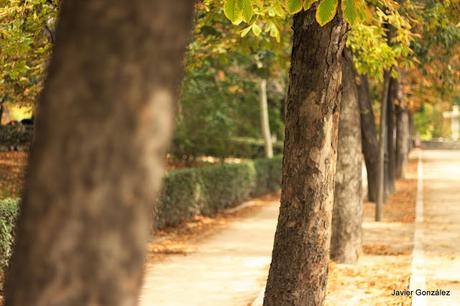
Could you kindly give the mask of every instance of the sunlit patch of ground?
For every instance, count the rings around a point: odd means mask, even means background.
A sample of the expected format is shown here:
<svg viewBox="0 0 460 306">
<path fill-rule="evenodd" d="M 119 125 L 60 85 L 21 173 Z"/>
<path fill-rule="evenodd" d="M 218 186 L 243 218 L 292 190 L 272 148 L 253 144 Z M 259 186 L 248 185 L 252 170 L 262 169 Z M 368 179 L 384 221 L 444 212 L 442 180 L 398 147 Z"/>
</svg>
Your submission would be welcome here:
<svg viewBox="0 0 460 306">
<path fill-rule="evenodd" d="M 393 290 L 408 290 L 411 264 L 411 254 L 413 246 L 413 224 L 415 217 L 416 175 L 416 161 L 411 161 L 407 168 L 407 179 L 399 180 L 396 184 L 396 193 L 390 196 L 384 207 L 384 221 L 379 223 L 374 222 L 375 205 L 368 202 L 364 204 L 363 245 L 363 251 L 357 265 L 346 265 L 331 263 L 328 284 L 328 292 L 326 300 L 326 306 L 377 305 L 411 305 L 411 298 L 406 296 L 392 296 Z"/>
<path fill-rule="evenodd" d="M 22 189 L 22 183 L 25 169 L 27 161 L 27 153 L 19 151 L 19 152 L 14 151 L 12 152 L 0 152 L 0 199 L 9 198 L 16 198 L 20 196 Z"/>
<path fill-rule="evenodd" d="M 147 262 L 143 288 L 140 297 L 141 305 L 149 306 L 154 304 L 176 306 L 184 305 L 195 306 L 244 306 L 252 302 L 262 288 L 270 261 L 272 247 L 278 212 L 278 203 L 279 195 L 271 195 L 249 201 L 232 210 L 217 215 L 212 218 L 202 217 L 197 218 L 165 233 L 159 233 L 149 246 L 151 259 Z"/>
<path fill-rule="evenodd" d="M 410 256 L 392 256 L 364 255 L 360 260 L 359 265 L 337 265 L 331 262 L 328 284 L 328 293 L 326 305 L 340 305 L 344 306 L 361 305 L 411 305 L 411 298 L 392 296 L 393 289 L 402 290 L 407 288 L 409 282 L 410 270 Z"/>
</svg>

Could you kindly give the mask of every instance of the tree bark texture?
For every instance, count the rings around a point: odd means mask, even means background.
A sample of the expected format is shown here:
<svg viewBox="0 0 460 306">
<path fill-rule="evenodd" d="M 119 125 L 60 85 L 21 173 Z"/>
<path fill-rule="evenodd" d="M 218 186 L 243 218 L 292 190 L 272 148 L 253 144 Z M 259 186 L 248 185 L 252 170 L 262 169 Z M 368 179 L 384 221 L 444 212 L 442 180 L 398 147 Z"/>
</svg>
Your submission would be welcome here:
<svg viewBox="0 0 460 306">
<path fill-rule="evenodd" d="M 264 141 L 265 155 L 268 159 L 273 157 L 273 147 L 270 129 L 269 122 L 269 118 L 267 98 L 267 81 L 264 79 L 260 81 L 260 98 L 259 96 L 260 116 L 261 130 L 263 135 Z"/>
<path fill-rule="evenodd" d="M 6 306 L 132 306 L 137 304 L 142 278 L 146 244 L 152 224 L 153 206 L 161 181 L 164 159 L 172 128 L 172 110 L 182 78 L 182 59 L 191 29 L 193 1 L 135 0 L 100 0 L 90 1 L 66 0 L 61 3 L 61 10 L 56 33 L 56 44 L 39 104 L 35 135 L 16 234 L 16 242 L 6 284 Z"/>
<path fill-rule="evenodd" d="M 286 130 L 283 164 L 281 205 L 264 302 L 264 306 L 291 306 L 322 305 L 326 293 L 334 183 L 337 148 L 337 136 L 342 74 L 341 61 L 347 27 L 340 13 L 329 23 L 323 27 L 319 26 L 315 19 L 315 8 L 295 15 L 293 26 L 294 33 L 289 86 L 287 99 Z"/>
<path fill-rule="evenodd" d="M 357 87 L 351 54 L 347 49 L 343 61 L 343 85 L 338 137 L 338 151 L 335 181 L 334 202 L 332 220 L 332 234 L 330 251 L 331 257 L 335 262 L 352 264 L 357 261 L 362 245 L 362 169 L 363 163 L 362 159 L 361 142 L 360 113 Z"/>
<path fill-rule="evenodd" d="M 382 96 L 380 116 L 379 146 L 379 157 L 378 176 L 377 174 L 378 182 L 378 188 L 376 206 L 375 217 L 375 221 L 382 221 L 383 217 L 383 206 L 385 195 L 385 148 L 387 132 L 386 131 L 386 115 L 389 90 L 390 78 L 390 73 L 387 69 L 384 73 L 383 95 Z"/>
<path fill-rule="evenodd" d="M 396 178 L 405 178 L 405 169 L 407 162 L 409 151 L 410 135 L 410 126 L 408 112 L 404 107 L 397 106 L 397 128 L 396 151 L 396 168 L 395 172 Z"/>
<path fill-rule="evenodd" d="M 366 166 L 368 186 L 368 200 L 374 202 L 377 200 L 378 185 L 377 185 L 379 157 L 379 147 L 377 131 L 374 113 L 373 113 L 369 90 L 368 78 L 364 75 L 361 75 L 358 82 L 358 97 L 360 109 L 362 145 L 362 149 Z"/>
</svg>

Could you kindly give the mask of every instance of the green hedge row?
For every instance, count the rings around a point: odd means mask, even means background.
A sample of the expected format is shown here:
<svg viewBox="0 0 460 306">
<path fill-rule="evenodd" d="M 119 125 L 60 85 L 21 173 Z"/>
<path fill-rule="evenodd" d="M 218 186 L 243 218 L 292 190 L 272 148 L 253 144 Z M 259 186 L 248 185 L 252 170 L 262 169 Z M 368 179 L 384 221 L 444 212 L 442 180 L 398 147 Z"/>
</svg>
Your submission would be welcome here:
<svg viewBox="0 0 460 306">
<path fill-rule="evenodd" d="M 25 126 L 21 124 L 16 125 L 0 126 L 0 145 L 3 149 L 22 146 L 27 147 L 29 146 L 32 140 L 33 136 L 33 126 Z"/>
<path fill-rule="evenodd" d="M 281 157 L 276 157 L 272 159 L 259 159 L 238 164 L 229 164 L 217 165 L 200 168 L 192 168 L 173 171 L 165 177 L 162 193 L 159 202 L 156 206 L 156 217 L 155 228 L 175 225 L 196 215 L 201 214 L 208 215 L 213 214 L 222 209 L 231 207 L 246 199 L 279 189 L 281 178 Z"/>
<path fill-rule="evenodd" d="M 249 198 L 280 189 L 281 175 L 281 157 L 276 157 L 272 159 L 262 159 L 236 164 L 226 164 L 196 168 L 191 168 L 173 171 L 166 176 L 163 183 L 163 190 L 156 206 L 156 216 L 155 229 L 174 225 L 187 220 L 195 215 L 202 214 L 208 215 L 213 214 L 225 208 L 231 207 Z M 4 270 L 10 256 L 14 240 L 13 229 L 18 209 L 18 201 L 10 199 L 0 200 L 0 268 Z"/>
<path fill-rule="evenodd" d="M 231 148 L 228 152 L 228 155 L 231 156 L 245 158 L 249 158 L 253 159 L 258 158 L 265 156 L 265 146 L 263 141 L 258 139 L 248 138 L 244 138 L 240 137 L 238 138 L 234 138 L 229 142 Z M 282 141 L 278 141 L 273 143 L 273 150 L 275 155 L 281 155 L 283 152 L 283 147 L 284 143 Z"/>
<path fill-rule="evenodd" d="M 249 159 L 255 159 L 265 157 L 265 146 L 263 140 L 246 137 L 240 137 L 228 139 L 222 139 L 220 144 L 212 141 L 208 143 L 202 142 L 198 147 L 196 141 L 188 139 L 189 135 L 181 137 L 177 134 L 169 153 L 177 159 L 182 159 L 186 158 L 193 159 L 202 156 L 211 156 L 224 158 L 227 157 L 233 157 Z M 273 143 L 273 150 L 275 155 L 282 155 L 284 142 L 279 141 Z M 207 138 L 212 139 L 216 137 L 205 137 Z"/>
</svg>

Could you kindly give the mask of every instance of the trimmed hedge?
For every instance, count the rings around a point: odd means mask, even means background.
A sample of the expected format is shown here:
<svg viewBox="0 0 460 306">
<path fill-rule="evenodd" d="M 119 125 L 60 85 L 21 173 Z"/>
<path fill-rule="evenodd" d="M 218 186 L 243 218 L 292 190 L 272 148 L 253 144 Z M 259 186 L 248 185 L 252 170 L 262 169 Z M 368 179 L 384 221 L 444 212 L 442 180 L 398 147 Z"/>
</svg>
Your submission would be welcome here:
<svg viewBox="0 0 460 306">
<path fill-rule="evenodd" d="M 236 164 L 226 164 L 210 166 L 199 168 L 191 168 L 178 170 L 168 173 L 164 179 L 162 192 L 156 206 L 156 216 L 155 229 L 174 225 L 187 220 L 197 214 L 211 215 L 225 208 L 232 207 L 249 198 L 280 189 L 281 176 L 281 157 L 276 157 L 272 159 L 262 159 Z M 11 199 L 0 200 L 0 269 L 4 269 L 7 265 L 11 253 L 14 240 L 14 226 L 18 210 L 18 201 Z"/>
<path fill-rule="evenodd" d="M 171 172 L 165 178 L 161 195 L 156 207 L 156 217 L 155 228 L 175 225 L 192 217 L 199 214 L 210 215 L 226 208 L 232 207 L 248 198 L 258 196 L 268 192 L 275 191 L 280 188 L 281 174 L 281 157 L 276 157 L 272 159 L 260 159 L 238 164 L 226 164 L 197 168 L 182 169 Z"/>
<path fill-rule="evenodd" d="M 9 149 L 19 147 L 25 147 L 27 148 L 30 144 L 32 140 L 33 136 L 33 126 L 25 126 L 20 123 L 16 125 L 12 125 L 0 126 L 0 149 Z"/>
<path fill-rule="evenodd" d="M 233 138 L 229 143 L 228 156 L 238 157 L 243 158 L 249 158 L 253 159 L 258 158 L 265 156 L 265 146 L 263 140 L 251 138 L 246 138 L 241 137 L 237 138 Z M 275 155 L 281 155 L 283 152 L 283 147 L 284 143 L 282 141 L 278 141 L 273 143 L 273 150 Z"/>
</svg>

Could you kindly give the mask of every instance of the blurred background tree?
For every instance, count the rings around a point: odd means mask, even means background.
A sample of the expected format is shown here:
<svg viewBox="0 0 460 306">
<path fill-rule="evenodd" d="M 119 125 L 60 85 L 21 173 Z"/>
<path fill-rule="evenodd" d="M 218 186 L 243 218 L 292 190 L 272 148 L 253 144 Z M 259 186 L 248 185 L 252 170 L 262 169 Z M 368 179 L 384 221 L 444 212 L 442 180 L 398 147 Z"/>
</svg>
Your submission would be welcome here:
<svg viewBox="0 0 460 306">
<path fill-rule="evenodd" d="M 31 115 L 31 111 L 35 103 L 36 98 L 41 89 L 46 67 L 54 39 L 54 27 L 58 6 L 57 0 L 36 0 L 32 1 L 14 0 L 0 0 L 0 102 L 1 106 L 7 105 L 12 112 L 16 112 L 14 117 L 20 119 Z M 17 109 L 22 108 L 22 112 Z"/>
<path fill-rule="evenodd" d="M 186 58 L 186 72 L 178 108 L 176 133 L 170 153 L 177 158 L 190 160 L 205 154 L 222 158 L 229 156 L 244 157 L 263 157 L 263 143 L 259 115 L 259 81 L 265 78 L 268 82 L 268 107 L 270 128 L 275 144 L 275 153 L 280 153 L 284 136 L 284 106 L 290 50 L 290 24 L 275 14 L 268 19 L 257 19 L 251 24 L 243 29 L 233 26 L 223 13 L 223 1 L 207 0 L 196 4 L 195 25 L 193 40 L 189 46 Z"/>
</svg>

